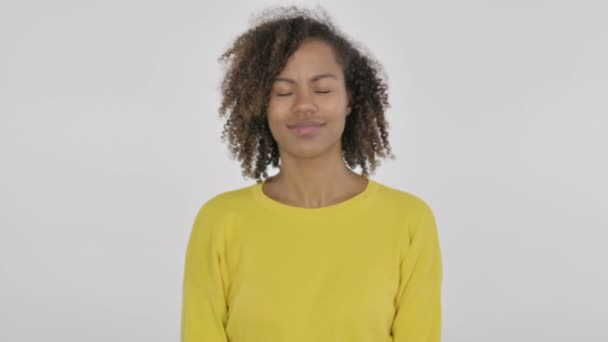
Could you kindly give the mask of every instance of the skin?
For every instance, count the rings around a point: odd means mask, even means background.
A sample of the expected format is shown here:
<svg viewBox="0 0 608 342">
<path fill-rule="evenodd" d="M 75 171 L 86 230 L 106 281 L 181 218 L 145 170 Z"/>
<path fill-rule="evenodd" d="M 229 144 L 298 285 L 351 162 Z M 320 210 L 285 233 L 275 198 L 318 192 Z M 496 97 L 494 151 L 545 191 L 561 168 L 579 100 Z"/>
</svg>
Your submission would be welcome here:
<svg viewBox="0 0 608 342">
<path fill-rule="evenodd" d="M 281 166 L 278 174 L 268 179 L 263 187 L 263 191 L 270 197 L 280 202 L 294 206 L 308 208 L 318 208 L 336 204 L 346 200 L 362 192 L 367 186 L 367 180 L 348 168 L 342 159 L 341 152 L 341 137 L 344 130 L 346 117 L 350 112 L 349 95 L 345 85 L 342 67 L 337 61 L 332 46 L 322 41 L 312 39 L 303 42 L 290 58 L 284 68 L 276 78 L 271 91 L 267 115 L 270 130 L 277 143 L 281 159 Z M 288 126 L 307 119 L 325 123 L 315 135 L 303 137 L 296 135 Z"/>
</svg>

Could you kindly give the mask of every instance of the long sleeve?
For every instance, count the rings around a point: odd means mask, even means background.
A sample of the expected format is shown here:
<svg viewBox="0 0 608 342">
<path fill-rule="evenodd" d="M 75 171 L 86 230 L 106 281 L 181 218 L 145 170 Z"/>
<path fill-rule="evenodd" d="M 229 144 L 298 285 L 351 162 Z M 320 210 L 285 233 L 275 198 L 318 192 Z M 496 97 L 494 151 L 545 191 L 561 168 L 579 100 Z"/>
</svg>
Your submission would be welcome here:
<svg viewBox="0 0 608 342">
<path fill-rule="evenodd" d="M 441 299 L 442 277 L 442 259 L 437 228 L 433 212 L 427 204 L 423 203 L 418 212 L 408 222 L 408 233 L 403 242 L 400 269 L 400 281 L 398 293 L 396 300 L 396 310 L 392 330 L 393 342 L 440 342 L 442 326 Z"/>
<path fill-rule="evenodd" d="M 186 253 L 183 287 L 181 337 L 181 342 L 228 342 L 225 328 L 227 313 L 225 282 L 226 271 L 225 262 L 224 237 L 218 220 L 206 211 L 207 207 L 203 206 L 197 215 L 193 225 Z"/>
</svg>

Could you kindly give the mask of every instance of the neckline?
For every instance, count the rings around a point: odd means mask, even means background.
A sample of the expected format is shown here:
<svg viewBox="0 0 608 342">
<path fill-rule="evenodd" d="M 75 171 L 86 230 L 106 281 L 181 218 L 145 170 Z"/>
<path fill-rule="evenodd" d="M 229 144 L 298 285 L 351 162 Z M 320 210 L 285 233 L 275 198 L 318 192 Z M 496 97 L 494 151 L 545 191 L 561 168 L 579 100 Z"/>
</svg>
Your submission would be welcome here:
<svg viewBox="0 0 608 342">
<path fill-rule="evenodd" d="M 252 190 L 255 200 L 264 207 L 271 210 L 275 214 L 303 215 L 310 216 L 314 216 L 340 213 L 345 211 L 364 208 L 370 201 L 373 197 L 377 190 L 378 183 L 372 179 L 364 176 L 368 182 L 365 188 L 357 194 L 341 202 L 331 205 L 319 208 L 310 208 L 294 206 L 280 202 L 268 196 L 263 190 L 263 186 L 267 180 L 252 185 Z"/>
</svg>

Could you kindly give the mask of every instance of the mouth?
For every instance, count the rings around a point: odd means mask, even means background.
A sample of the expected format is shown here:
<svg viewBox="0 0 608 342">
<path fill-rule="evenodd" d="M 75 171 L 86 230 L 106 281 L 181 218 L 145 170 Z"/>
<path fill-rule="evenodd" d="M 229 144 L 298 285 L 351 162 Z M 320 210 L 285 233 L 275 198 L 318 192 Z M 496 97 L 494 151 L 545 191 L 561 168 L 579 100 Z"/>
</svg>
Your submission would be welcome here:
<svg viewBox="0 0 608 342">
<path fill-rule="evenodd" d="M 289 130 L 299 136 L 312 136 L 316 135 L 325 124 L 325 123 L 319 124 L 321 123 L 305 123 L 303 124 L 299 124 L 291 126 L 288 126 Z"/>
</svg>

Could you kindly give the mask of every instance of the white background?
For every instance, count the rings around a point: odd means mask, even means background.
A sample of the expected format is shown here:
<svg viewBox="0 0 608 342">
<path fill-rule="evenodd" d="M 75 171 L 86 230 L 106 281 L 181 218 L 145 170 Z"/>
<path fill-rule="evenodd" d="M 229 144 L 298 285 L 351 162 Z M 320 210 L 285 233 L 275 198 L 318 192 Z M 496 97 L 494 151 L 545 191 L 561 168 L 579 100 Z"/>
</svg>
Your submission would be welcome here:
<svg viewBox="0 0 608 342">
<path fill-rule="evenodd" d="M 239 166 L 219 139 L 223 122 L 218 115 L 221 66 L 216 60 L 238 34 L 248 28 L 250 16 L 275 1 L 31 1 L 1 0 L 0 13 L 0 341 L 178 341 L 185 246 L 198 207 L 213 195 L 254 183 L 241 177 Z M 608 181 L 607 141 L 608 115 L 608 4 L 603 1 L 325 1 L 321 3 L 350 37 L 369 49 L 383 63 L 389 78 L 391 108 L 387 113 L 396 161 L 386 161 L 372 177 L 381 183 L 419 195 L 435 210 L 444 259 L 444 342 L 578 341 L 607 341 Z"/>
</svg>

